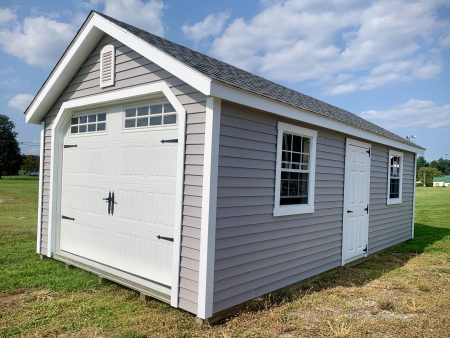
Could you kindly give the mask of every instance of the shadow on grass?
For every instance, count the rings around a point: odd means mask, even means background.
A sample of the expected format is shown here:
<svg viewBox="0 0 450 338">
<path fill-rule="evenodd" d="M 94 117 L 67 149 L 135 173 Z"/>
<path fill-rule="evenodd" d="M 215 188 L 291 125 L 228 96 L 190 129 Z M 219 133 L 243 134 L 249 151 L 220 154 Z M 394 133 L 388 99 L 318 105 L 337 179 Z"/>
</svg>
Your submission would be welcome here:
<svg viewBox="0 0 450 338">
<path fill-rule="evenodd" d="M 327 289 L 341 286 L 346 287 L 362 286 L 374 280 L 391 271 L 402 267 L 412 258 L 425 252 L 450 252 L 450 229 L 435 227 L 423 224 L 415 223 L 415 238 L 400 244 L 373 254 L 360 263 L 352 266 L 339 267 L 282 289 L 262 296 L 254 300 L 249 301 L 235 308 L 234 315 L 242 313 L 260 311 L 300 298 L 305 295 Z M 218 320 L 215 324 L 219 324 L 229 317 L 224 312 L 222 318 Z"/>
</svg>

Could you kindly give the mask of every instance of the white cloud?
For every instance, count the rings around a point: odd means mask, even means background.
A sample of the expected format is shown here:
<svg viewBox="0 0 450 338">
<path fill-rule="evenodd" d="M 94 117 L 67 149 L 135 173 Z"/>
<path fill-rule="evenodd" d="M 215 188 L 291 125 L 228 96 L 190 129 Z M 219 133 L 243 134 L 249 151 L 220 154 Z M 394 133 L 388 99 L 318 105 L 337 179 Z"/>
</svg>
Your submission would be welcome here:
<svg viewBox="0 0 450 338">
<path fill-rule="evenodd" d="M 371 110 L 362 112 L 360 116 L 375 123 L 390 129 L 395 128 L 421 128 L 441 128 L 450 126 L 450 104 L 439 106 L 433 102 L 428 100 L 412 99 L 403 104 L 398 105 L 386 110 Z"/>
<path fill-rule="evenodd" d="M 0 46 L 6 52 L 13 55 L 29 64 L 44 67 L 48 67 L 54 65 L 76 32 L 76 28 L 72 24 L 58 21 L 42 16 L 37 17 L 26 17 L 23 22 L 15 21 L 13 25 L 0 29 Z"/>
<path fill-rule="evenodd" d="M 4 24 L 14 20 L 16 19 L 16 14 L 8 8 L 0 8 L 0 24 Z"/>
<path fill-rule="evenodd" d="M 446 3 L 441 1 L 415 0 L 379 0 L 370 2 L 334 0 L 330 1 L 297 0 L 275 1 L 261 1 L 263 9 L 250 19 L 236 18 L 214 39 L 209 48 L 211 54 L 233 64 L 275 80 L 296 83 L 308 80 L 321 87 L 325 93 L 333 95 L 362 90 L 366 90 L 399 82 L 430 78 L 440 73 L 442 68 L 441 51 L 447 45 L 449 22 L 445 21 L 436 14 L 439 7 Z M 189 27 L 201 27 L 203 21 Z"/>
<path fill-rule="evenodd" d="M 164 36 L 164 27 L 162 21 L 164 5 L 163 1 L 159 0 L 151 0 L 147 2 L 139 0 L 93 0 L 98 4 L 103 4 L 104 7 L 103 12 L 108 15 L 122 21 L 161 36 Z"/>
<path fill-rule="evenodd" d="M 46 68 L 53 66 L 77 32 L 81 23 L 86 17 L 87 13 L 83 13 L 86 8 L 82 6 L 84 11 L 58 13 L 54 12 L 44 14 L 37 9 L 31 10 L 34 14 L 19 20 L 16 14 L 7 8 L 0 8 L 0 27 L 0 48 L 6 52 L 24 61 L 30 65 Z M 164 5 L 162 0 L 143 1 L 139 0 L 93 0 L 83 5 L 98 9 L 106 14 L 159 35 L 164 35 L 162 19 Z M 63 17 L 70 17 L 69 21 L 63 21 Z"/>
<path fill-rule="evenodd" d="M 209 37 L 217 36 L 223 31 L 226 21 L 230 16 L 230 12 L 221 12 L 219 13 L 211 14 L 207 16 L 201 21 L 194 24 L 190 25 L 186 22 L 181 28 L 185 35 L 196 44 L 205 39 Z"/>
<path fill-rule="evenodd" d="M 34 96 L 33 94 L 20 93 L 11 98 L 8 102 L 8 106 L 20 112 L 24 112 L 32 100 Z"/>
</svg>

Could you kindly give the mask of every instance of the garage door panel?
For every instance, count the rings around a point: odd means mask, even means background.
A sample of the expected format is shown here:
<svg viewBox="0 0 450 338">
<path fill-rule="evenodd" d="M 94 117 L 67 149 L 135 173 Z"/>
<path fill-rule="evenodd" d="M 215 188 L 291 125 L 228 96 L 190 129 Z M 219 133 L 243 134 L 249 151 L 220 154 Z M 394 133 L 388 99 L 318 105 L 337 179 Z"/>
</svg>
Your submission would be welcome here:
<svg viewBox="0 0 450 338">
<path fill-rule="evenodd" d="M 63 220 L 61 224 L 60 249 L 166 285 L 171 285 L 171 274 L 173 243 L 175 215 L 177 160 L 177 142 L 162 143 L 161 140 L 173 140 L 177 138 L 177 130 L 174 126 L 128 130 L 122 128 L 122 112 L 118 109 L 111 109 L 111 113 L 107 114 L 107 132 L 100 134 L 66 135 L 64 144 L 74 144 L 78 146 L 64 149 L 63 176 L 63 190 L 61 206 L 61 214 L 76 218 L 75 221 Z M 114 193 L 115 202 L 113 215 L 108 215 L 108 204 L 104 200 L 110 191 Z"/>
</svg>

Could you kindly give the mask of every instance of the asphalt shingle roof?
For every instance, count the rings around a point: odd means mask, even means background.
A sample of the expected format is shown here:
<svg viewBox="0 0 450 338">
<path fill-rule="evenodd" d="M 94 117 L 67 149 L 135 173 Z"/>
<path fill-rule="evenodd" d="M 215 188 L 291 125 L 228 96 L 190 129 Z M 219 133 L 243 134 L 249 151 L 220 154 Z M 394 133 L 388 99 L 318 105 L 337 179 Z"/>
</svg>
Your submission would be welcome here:
<svg viewBox="0 0 450 338">
<path fill-rule="evenodd" d="M 208 77 L 212 79 L 277 101 L 303 109 L 334 120 L 386 137 L 399 142 L 421 148 L 423 148 L 352 113 L 291 89 L 278 84 L 206 55 L 160 37 L 128 24 L 108 16 L 102 13 L 93 11 L 94 12 L 119 26 L 157 48 Z"/>
</svg>

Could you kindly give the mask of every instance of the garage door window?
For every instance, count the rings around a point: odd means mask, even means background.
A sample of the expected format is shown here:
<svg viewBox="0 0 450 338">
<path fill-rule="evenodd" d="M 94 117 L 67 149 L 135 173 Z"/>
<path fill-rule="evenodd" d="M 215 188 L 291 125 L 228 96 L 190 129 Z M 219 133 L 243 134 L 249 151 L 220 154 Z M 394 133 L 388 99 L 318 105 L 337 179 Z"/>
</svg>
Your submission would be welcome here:
<svg viewBox="0 0 450 338">
<path fill-rule="evenodd" d="M 106 130 L 106 113 L 100 113 L 96 114 L 81 115 L 76 117 L 72 117 L 71 122 L 71 126 L 70 128 L 71 134 L 76 134 L 94 132 L 100 132 Z"/>
<path fill-rule="evenodd" d="M 170 103 L 166 102 L 157 103 L 146 105 L 142 105 L 134 107 L 129 107 L 125 109 L 124 128 L 138 128 L 142 127 L 155 126 L 176 124 L 176 111 Z"/>
</svg>

